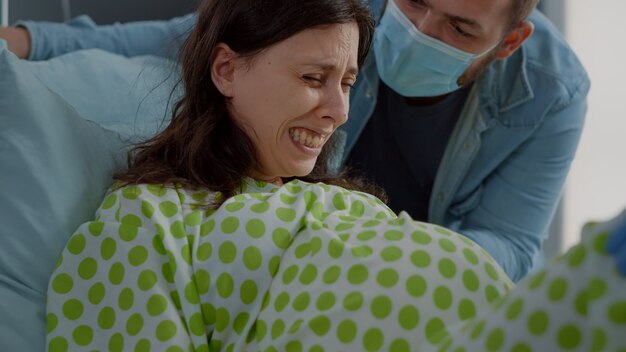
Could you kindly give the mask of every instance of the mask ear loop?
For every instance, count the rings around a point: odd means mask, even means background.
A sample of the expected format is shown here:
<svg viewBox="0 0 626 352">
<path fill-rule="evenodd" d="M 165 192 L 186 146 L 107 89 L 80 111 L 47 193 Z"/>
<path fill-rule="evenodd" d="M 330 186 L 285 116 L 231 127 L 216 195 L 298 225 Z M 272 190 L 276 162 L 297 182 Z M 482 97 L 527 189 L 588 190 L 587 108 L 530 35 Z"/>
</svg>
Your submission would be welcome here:
<svg viewBox="0 0 626 352">
<path fill-rule="evenodd" d="M 475 56 L 475 59 L 478 59 L 482 57 L 487 56 L 491 51 L 500 46 L 503 42 L 504 38 L 500 39 L 493 45 L 487 49 L 483 52 Z"/>
</svg>

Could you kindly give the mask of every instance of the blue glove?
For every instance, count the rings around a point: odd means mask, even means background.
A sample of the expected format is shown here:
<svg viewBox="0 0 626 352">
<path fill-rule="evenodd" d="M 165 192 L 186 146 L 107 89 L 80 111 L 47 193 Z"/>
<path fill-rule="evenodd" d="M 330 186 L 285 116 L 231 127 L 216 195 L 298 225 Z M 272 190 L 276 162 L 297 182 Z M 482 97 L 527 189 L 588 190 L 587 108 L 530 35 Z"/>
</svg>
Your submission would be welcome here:
<svg viewBox="0 0 626 352">
<path fill-rule="evenodd" d="M 626 221 L 622 221 L 611 234 L 609 239 L 606 245 L 606 249 L 609 254 L 614 256 L 616 260 L 618 270 L 622 275 L 626 276 Z"/>
</svg>

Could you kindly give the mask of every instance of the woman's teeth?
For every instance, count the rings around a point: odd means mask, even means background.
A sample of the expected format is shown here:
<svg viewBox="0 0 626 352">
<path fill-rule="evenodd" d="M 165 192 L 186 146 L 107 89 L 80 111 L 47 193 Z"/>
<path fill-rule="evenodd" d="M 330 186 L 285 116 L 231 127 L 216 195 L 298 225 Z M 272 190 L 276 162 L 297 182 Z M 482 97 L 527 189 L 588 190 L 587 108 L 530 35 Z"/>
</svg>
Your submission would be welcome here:
<svg viewBox="0 0 626 352">
<path fill-rule="evenodd" d="M 293 140 L 310 148 L 321 148 L 325 141 L 325 137 L 321 136 L 310 131 L 305 130 L 301 129 L 290 129 L 289 133 L 292 139 Z"/>
</svg>

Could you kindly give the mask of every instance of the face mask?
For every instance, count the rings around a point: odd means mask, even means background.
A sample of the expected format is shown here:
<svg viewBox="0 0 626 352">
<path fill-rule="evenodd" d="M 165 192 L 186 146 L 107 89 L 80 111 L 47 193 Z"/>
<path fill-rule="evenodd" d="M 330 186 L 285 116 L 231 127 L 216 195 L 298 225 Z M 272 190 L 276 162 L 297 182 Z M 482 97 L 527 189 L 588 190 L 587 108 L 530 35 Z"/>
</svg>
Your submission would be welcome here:
<svg viewBox="0 0 626 352">
<path fill-rule="evenodd" d="M 388 0 L 387 6 L 378 26 L 375 31 L 373 47 L 379 74 L 384 83 L 401 95 L 408 97 L 429 97 L 447 94 L 459 88 L 457 81 L 473 61 L 491 51 L 498 43 L 480 55 L 465 52 L 433 38 L 419 31 L 397 6 L 393 0 Z"/>
</svg>

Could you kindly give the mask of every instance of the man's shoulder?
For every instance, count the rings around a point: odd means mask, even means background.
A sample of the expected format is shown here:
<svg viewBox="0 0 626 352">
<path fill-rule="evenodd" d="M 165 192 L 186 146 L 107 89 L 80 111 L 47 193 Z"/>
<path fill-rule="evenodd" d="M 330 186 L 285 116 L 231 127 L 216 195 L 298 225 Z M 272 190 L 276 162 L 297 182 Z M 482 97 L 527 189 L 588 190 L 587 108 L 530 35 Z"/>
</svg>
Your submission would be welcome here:
<svg viewBox="0 0 626 352">
<path fill-rule="evenodd" d="M 526 106 L 532 110 L 533 118 L 527 116 L 523 119 L 525 124 L 533 124 L 541 121 L 548 106 L 565 105 L 576 99 L 583 99 L 586 95 L 590 85 L 588 76 L 582 64 L 559 30 L 540 12 L 536 11 L 529 17 L 535 28 L 534 33 L 515 53 L 505 60 L 496 60 L 486 72 L 480 81 L 482 101 L 494 105 L 495 111 L 521 111 L 515 108 Z"/>
<path fill-rule="evenodd" d="M 527 69 L 533 74 L 538 75 L 547 75 L 551 76 L 559 82 L 567 86 L 579 85 L 581 80 L 587 80 L 587 74 L 581 62 L 560 31 L 539 11 L 535 11 L 530 18 L 535 27 L 534 33 L 523 46 L 523 52 Z"/>
<path fill-rule="evenodd" d="M 364 1 L 366 2 L 372 12 L 373 17 L 377 20 L 380 17 L 387 2 L 386 0 L 368 0 Z"/>
</svg>

